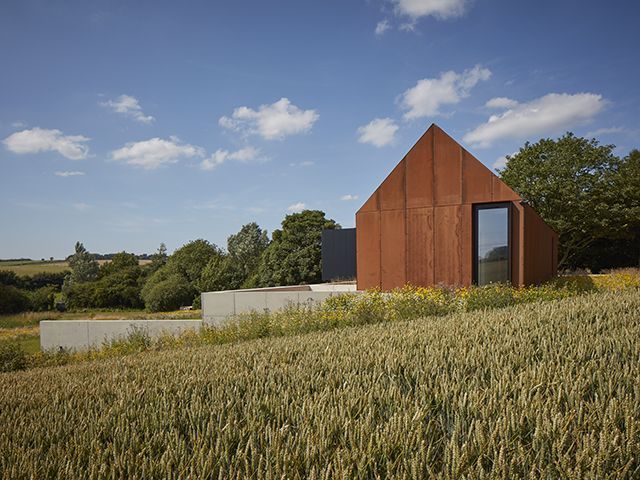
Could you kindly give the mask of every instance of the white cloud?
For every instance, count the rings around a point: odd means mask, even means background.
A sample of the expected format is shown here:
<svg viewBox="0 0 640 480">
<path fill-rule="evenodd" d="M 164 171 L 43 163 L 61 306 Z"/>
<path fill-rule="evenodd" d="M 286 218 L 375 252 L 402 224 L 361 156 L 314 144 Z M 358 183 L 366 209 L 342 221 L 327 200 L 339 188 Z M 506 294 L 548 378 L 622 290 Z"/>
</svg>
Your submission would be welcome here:
<svg viewBox="0 0 640 480">
<path fill-rule="evenodd" d="M 345 201 L 354 201 L 358 199 L 360 197 L 357 195 L 348 194 L 340 197 L 340 200 Z"/>
<path fill-rule="evenodd" d="M 477 65 L 460 73 L 449 71 L 442 73 L 439 78 L 427 78 L 418 81 L 415 86 L 405 91 L 401 99 L 401 106 L 408 111 L 404 115 L 404 120 L 409 120 L 441 114 L 440 106 L 450 104 L 457 104 L 461 99 L 469 96 L 471 90 L 478 82 L 488 80 L 491 76 L 491 70 Z"/>
<path fill-rule="evenodd" d="M 219 119 L 219 125 L 228 129 L 259 135 L 266 140 L 282 139 L 289 135 L 309 132 L 319 116 L 315 110 L 302 110 L 293 104 L 286 98 L 282 98 L 271 105 L 262 105 L 256 110 L 243 106 L 235 108 L 231 117 L 224 116 Z"/>
<path fill-rule="evenodd" d="M 489 108 L 499 109 L 512 108 L 516 107 L 519 103 L 515 100 L 505 97 L 497 97 L 493 98 L 486 102 L 485 106 Z"/>
<path fill-rule="evenodd" d="M 587 122 L 597 115 L 605 106 L 607 102 L 601 95 L 589 93 L 567 94 L 558 94 L 552 93 L 526 103 L 522 103 L 498 115 L 492 115 L 487 122 L 480 125 L 463 137 L 464 141 L 472 145 L 480 147 L 488 147 L 498 140 L 507 138 L 516 139 L 524 139 L 534 136 L 548 134 L 571 128 L 577 125 Z"/>
<path fill-rule="evenodd" d="M 87 146 L 82 144 L 90 139 L 81 135 L 71 135 L 65 136 L 60 130 L 54 129 L 43 129 L 37 127 L 14 133 L 2 141 L 8 150 L 20 154 L 35 153 L 47 151 L 55 151 L 67 158 L 73 160 L 79 160 L 87 158 L 89 151 Z"/>
<path fill-rule="evenodd" d="M 298 202 L 293 204 L 288 207 L 287 206 L 287 211 L 291 212 L 296 213 L 303 211 L 306 207 L 306 204 L 302 202 Z"/>
<path fill-rule="evenodd" d="M 367 124 L 358 128 L 357 132 L 359 136 L 358 142 L 363 143 L 368 143 L 380 148 L 381 147 L 388 145 L 394 140 L 395 134 L 399 128 L 391 118 L 376 118 Z"/>
<path fill-rule="evenodd" d="M 54 175 L 62 177 L 83 176 L 85 175 L 85 173 L 80 171 L 58 171 L 54 172 Z"/>
<path fill-rule="evenodd" d="M 27 126 L 27 124 L 21 121 L 16 121 L 11 124 L 12 127 L 17 128 L 23 128 Z"/>
<path fill-rule="evenodd" d="M 597 137 L 603 135 L 613 134 L 618 133 L 625 133 L 629 130 L 623 127 L 604 127 L 606 128 L 601 128 L 588 132 L 584 135 L 587 137 Z"/>
<path fill-rule="evenodd" d="M 518 152 L 517 151 L 508 155 L 504 155 L 497 158 L 492 165 L 493 169 L 496 170 L 504 168 L 506 165 L 507 160 L 507 156 L 511 157 L 515 156 Z"/>
<path fill-rule="evenodd" d="M 203 160 L 200 165 L 203 170 L 212 170 L 228 160 L 233 160 L 245 163 L 256 159 L 260 153 L 259 149 L 249 146 L 233 152 L 227 150 L 221 149 L 216 150 L 210 157 Z"/>
<path fill-rule="evenodd" d="M 395 9 L 398 14 L 411 17 L 413 19 L 417 19 L 426 16 L 432 16 L 438 19 L 443 19 L 459 17 L 465 13 L 467 2 L 466 0 L 392 0 L 395 4 Z"/>
<path fill-rule="evenodd" d="M 127 95 L 121 95 L 115 100 L 109 100 L 105 102 L 101 102 L 100 105 L 109 108 L 114 112 L 119 113 L 132 118 L 138 122 L 148 124 L 156 120 L 153 116 L 145 115 L 143 112 L 138 100 L 135 97 Z"/>
<path fill-rule="evenodd" d="M 162 139 L 156 137 L 145 141 L 135 142 L 129 142 L 123 147 L 112 152 L 111 156 L 113 160 L 124 162 L 124 163 L 150 170 L 155 169 L 163 165 L 172 164 L 178 162 L 181 158 L 200 157 L 204 156 L 205 152 L 202 148 L 188 144 L 183 144 L 177 137 L 172 137 L 168 140 Z"/>
<path fill-rule="evenodd" d="M 390 23 L 386 19 L 377 23 L 376 27 L 375 28 L 375 34 L 378 36 L 382 36 L 387 31 L 391 28 Z"/>
</svg>

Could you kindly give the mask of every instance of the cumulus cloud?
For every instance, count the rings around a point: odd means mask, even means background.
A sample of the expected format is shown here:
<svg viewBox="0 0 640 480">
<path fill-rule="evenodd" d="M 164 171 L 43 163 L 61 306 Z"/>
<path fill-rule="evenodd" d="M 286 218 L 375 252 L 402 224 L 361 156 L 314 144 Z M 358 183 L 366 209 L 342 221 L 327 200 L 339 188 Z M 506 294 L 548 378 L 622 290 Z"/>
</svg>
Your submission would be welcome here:
<svg viewBox="0 0 640 480">
<path fill-rule="evenodd" d="M 156 119 L 152 116 L 144 114 L 138 100 L 134 97 L 129 95 L 121 95 L 115 100 L 109 100 L 105 102 L 101 102 L 100 105 L 109 108 L 114 112 L 119 113 L 134 119 L 135 121 L 146 124 L 152 123 Z"/>
<path fill-rule="evenodd" d="M 432 16 L 438 19 L 445 19 L 459 17 L 465 13 L 467 4 L 467 0 L 393 0 L 396 12 L 400 15 L 407 16 L 415 20 L 427 16 Z"/>
<path fill-rule="evenodd" d="M 216 150 L 211 156 L 203 160 L 200 165 L 203 170 L 212 170 L 228 160 L 232 160 L 245 163 L 257 159 L 260 153 L 259 149 L 249 146 L 233 152 L 227 150 L 221 149 Z"/>
<path fill-rule="evenodd" d="M 340 200 L 345 201 L 354 201 L 358 199 L 360 197 L 357 195 L 347 194 L 340 197 Z"/>
<path fill-rule="evenodd" d="M 55 174 L 54 175 L 62 177 L 83 176 L 85 175 L 85 173 L 81 171 L 57 171 L 53 173 Z"/>
<path fill-rule="evenodd" d="M 37 127 L 14 133 L 2 141 L 6 148 L 12 152 L 22 154 L 35 153 L 49 151 L 55 151 L 67 158 L 73 160 L 81 160 L 87 158 L 89 151 L 88 147 L 83 144 L 91 139 L 81 135 L 64 135 L 60 130 L 54 129 L 43 129 Z"/>
<path fill-rule="evenodd" d="M 597 137 L 602 135 L 606 135 L 620 133 L 626 133 L 629 131 L 623 127 L 606 127 L 604 128 L 599 128 L 595 130 L 587 132 L 585 135 L 587 137 Z"/>
<path fill-rule="evenodd" d="M 318 113 L 314 109 L 303 110 L 293 104 L 286 98 L 282 98 L 271 105 L 262 105 L 256 110 L 245 106 L 237 107 L 230 117 L 224 116 L 219 119 L 219 125 L 225 128 L 236 131 L 259 135 L 266 140 L 282 139 L 290 135 L 309 132 L 319 117 Z"/>
<path fill-rule="evenodd" d="M 129 142 L 123 147 L 112 152 L 111 156 L 113 160 L 149 170 L 165 165 L 176 163 L 182 158 L 201 157 L 205 155 L 204 150 L 199 147 L 183 143 L 176 137 L 172 137 L 168 140 L 155 137 L 146 141 L 134 142 Z"/>
<path fill-rule="evenodd" d="M 404 120 L 409 120 L 441 114 L 440 106 L 459 103 L 462 98 L 468 97 L 472 88 L 479 82 L 488 80 L 491 76 L 491 70 L 477 65 L 460 73 L 452 71 L 443 72 L 439 78 L 427 78 L 418 81 L 415 86 L 405 91 L 401 98 L 401 107 L 408 111 L 404 114 Z"/>
<path fill-rule="evenodd" d="M 501 156 L 496 159 L 492 165 L 493 169 L 496 170 L 503 169 L 506 165 L 507 160 L 507 156 L 510 157 L 516 156 L 515 155 L 519 152 L 517 151 L 510 154 Z"/>
<path fill-rule="evenodd" d="M 379 148 L 388 145 L 393 142 L 396 133 L 399 128 L 391 118 L 376 118 L 367 124 L 358 128 L 357 132 L 359 136 L 358 142 L 363 143 L 369 143 Z"/>
<path fill-rule="evenodd" d="M 382 36 L 391 27 L 389 21 L 385 19 L 377 23 L 376 27 L 375 28 L 375 34 L 378 36 Z"/>
<path fill-rule="evenodd" d="M 497 97 L 493 98 L 486 102 L 485 106 L 489 108 L 498 109 L 512 108 L 518 105 L 518 101 L 505 97 Z"/>
<path fill-rule="evenodd" d="M 462 140 L 472 145 L 479 147 L 490 147 L 496 140 L 507 139 L 524 139 L 534 136 L 549 134 L 568 129 L 593 119 L 606 105 L 606 100 L 600 95 L 591 93 L 561 94 L 551 93 L 526 103 L 520 103 L 500 114 L 491 116 L 487 121 L 465 135 Z"/>
<path fill-rule="evenodd" d="M 306 208 L 306 204 L 302 202 L 297 202 L 287 207 L 287 211 L 294 213 L 297 213 L 302 211 Z"/>
</svg>

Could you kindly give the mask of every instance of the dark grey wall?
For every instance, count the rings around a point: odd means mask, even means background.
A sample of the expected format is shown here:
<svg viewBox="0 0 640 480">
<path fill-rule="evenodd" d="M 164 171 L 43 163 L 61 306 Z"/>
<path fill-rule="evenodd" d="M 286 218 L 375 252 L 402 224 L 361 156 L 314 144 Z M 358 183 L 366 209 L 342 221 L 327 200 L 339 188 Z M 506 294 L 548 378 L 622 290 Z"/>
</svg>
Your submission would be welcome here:
<svg viewBox="0 0 640 480">
<path fill-rule="evenodd" d="M 356 228 L 350 228 L 348 229 L 323 230 L 322 235 L 322 277 L 323 281 L 329 281 L 337 279 L 346 280 L 356 278 Z"/>
</svg>

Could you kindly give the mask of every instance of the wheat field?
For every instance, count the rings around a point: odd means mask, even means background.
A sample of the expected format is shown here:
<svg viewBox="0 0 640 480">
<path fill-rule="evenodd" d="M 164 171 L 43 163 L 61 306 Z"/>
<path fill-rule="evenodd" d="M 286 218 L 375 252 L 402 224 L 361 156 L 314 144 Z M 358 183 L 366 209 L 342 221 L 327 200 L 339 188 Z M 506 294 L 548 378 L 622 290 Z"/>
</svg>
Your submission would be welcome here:
<svg viewBox="0 0 640 480">
<path fill-rule="evenodd" d="M 156 352 L 61 367 L 0 374 L 0 478 L 209 478 L 213 479 L 350 478 L 636 478 L 640 476 L 640 293 L 635 289 L 511 307 L 287 337 L 257 340 L 237 344 Z"/>
</svg>

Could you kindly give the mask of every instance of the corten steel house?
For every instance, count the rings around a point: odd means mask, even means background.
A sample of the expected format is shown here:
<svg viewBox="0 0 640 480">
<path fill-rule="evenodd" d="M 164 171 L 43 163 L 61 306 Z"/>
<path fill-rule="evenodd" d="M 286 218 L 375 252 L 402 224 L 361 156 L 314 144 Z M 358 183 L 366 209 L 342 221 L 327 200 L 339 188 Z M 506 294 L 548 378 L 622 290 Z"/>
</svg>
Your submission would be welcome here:
<svg viewBox="0 0 640 480">
<path fill-rule="evenodd" d="M 558 236 L 529 205 L 471 154 L 434 124 L 424 134 L 359 210 L 356 215 L 357 290 L 378 287 L 386 291 L 409 283 L 420 287 L 441 284 L 463 286 L 474 284 L 482 285 L 494 282 L 510 282 L 515 285 L 537 284 L 554 276 L 557 270 Z"/>
</svg>

